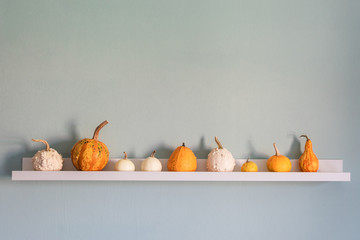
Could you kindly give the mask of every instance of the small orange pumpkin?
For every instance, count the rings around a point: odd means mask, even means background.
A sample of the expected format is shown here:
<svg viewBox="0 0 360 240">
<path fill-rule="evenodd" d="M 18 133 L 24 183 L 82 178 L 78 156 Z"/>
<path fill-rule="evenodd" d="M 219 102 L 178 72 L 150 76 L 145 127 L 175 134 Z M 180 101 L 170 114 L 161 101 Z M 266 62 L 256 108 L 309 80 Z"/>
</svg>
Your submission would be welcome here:
<svg viewBox="0 0 360 240">
<path fill-rule="evenodd" d="M 271 157 L 267 160 L 267 167 L 269 171 L 274 172 L 290 172 L 291 170 L 291 161 L 286 156 L 280 155 L 279 151 L 275 143 L 273 145 L 275 149 L 276 154 Z"/>
<path fill-rule="evenodd" d="M 306 142 L 304 151 L 299 160 L 299 166 L 302 172 L 317 172 L 317 171 L 319 167 L 319 161 L 312 149 L 312 143 L 310 139 L 309 139 L 307 135 L 302 135 L 299 137 L 304 137 L 308 140 Z"/>
<path fill-rule="evenodd" d="M 85 138 L 77 142 L 73 147 L 71 151 L 71 156 L 72 162 L 74 166 L 77 170 L 86 171 L 101 171 L 105 167 L 108 162 L 109 158 L 109 151 L 106 145 L 102 142 L 98 140 L 99 131 L 108 123 L 107 119 L 96 128 L 92 139 Z"/>
<path fill-rule="evenodd" d="M 167 166 L 169 171 L 178 171 L 183 172 L 192 171 L 196 171 L 197 165 L 196 157 L 194 153 L 193 153 L 191 149 L 185 146 L 184 142 L 183 145 L 176 148 L 171 155 L 168 161 L 168 165 Z"/>
</svg>

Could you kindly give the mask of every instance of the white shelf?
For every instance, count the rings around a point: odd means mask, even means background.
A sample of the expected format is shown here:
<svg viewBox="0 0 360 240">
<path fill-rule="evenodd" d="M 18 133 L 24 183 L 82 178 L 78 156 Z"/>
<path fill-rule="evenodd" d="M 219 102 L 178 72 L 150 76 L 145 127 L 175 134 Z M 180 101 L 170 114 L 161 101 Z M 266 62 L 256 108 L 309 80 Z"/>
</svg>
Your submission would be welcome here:
<svg viewBox="0 0 360 240">
<path fill-rule="evenodd" d="M 118 158 L 111 158 L 103 171 L 76 171 L 69 158 L 64 158 L 64 166 L 62 171 L 34 171 L 32 167 L 31 158 L 23 158 L 22 167 L 23 171 L 12 171 L 12 180 L 21 181 L 350 181 L 350 172 L 343 172 L 343 160 L 320 160 L 319 171 L 315 173 L 308 173 L 300 172 L 298 165 L 298 160 L 292 160 L 292 172 L 280 173 L 267 171 L 265 159 L 252 159 L 258 166 L 260 172 L 240 172 L 240 167 L 247 159 L 237 159 L 234 172 L 206 172 L 205 159 L 198 159 L 198 167 L 196 172 L 172 172 L 166 171 L 166 167 L 167 159 L 160 159 L 163 165 L 164 172 L 144 172 L 140 171 L 130 172 L 123 172 L 113 171 L 114 165 Z M 140 170 L 140 165 L 143 159 L 130 159 L 135 163 L 136 170 Z"/>
</svg>

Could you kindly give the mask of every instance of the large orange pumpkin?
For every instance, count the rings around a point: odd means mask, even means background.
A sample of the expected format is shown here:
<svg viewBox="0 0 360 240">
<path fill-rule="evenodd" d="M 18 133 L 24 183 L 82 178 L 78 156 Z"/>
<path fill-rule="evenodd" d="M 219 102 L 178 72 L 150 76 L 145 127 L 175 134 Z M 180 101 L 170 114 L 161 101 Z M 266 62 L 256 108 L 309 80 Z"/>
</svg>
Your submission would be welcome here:
<svg viewBox="0 0 360 240">
<path fill-rule="evenodd" d="M 178 171 L 183 172 L 192 171 L 196 171 L 197 165 L 196 157 L 190 148 L 186 147 L 184 142 L 183 145 L 176 148 L 171 155 L 168 161 L 168 170 L 171 171 Z"/>
<path fill-rule="evenodd" d="M 105 120 L 96 128 L 92 139 L 86 138 L 79 141 L 74 145 L 71 151 L 71 156 L 72 162 L 74 166 L 77 170 L 86 171 L 101 171 L 105 167 L 108 162 L 109 158 L 109 152 L 107 146 L 102 142 L 98 140 L 99 131 L 109 122 Z"/>
<path fill-rule="evenodd" d="M 267 160 L 267 167 L 269 171 L 274 172 L 290 172 L 291 170 L 291 161 L 286 156 L 280 155 L 280 153 L 275 143 L 273 144 L 276 154 L 271 157 Z"/>
</svg>

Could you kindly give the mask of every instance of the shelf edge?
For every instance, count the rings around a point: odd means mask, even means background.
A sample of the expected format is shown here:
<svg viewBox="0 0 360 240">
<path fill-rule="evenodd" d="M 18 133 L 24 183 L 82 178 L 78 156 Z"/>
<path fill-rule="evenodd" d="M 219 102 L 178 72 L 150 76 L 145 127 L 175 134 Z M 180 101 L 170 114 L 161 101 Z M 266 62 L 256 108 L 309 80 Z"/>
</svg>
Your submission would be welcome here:
<svg viewBox="0 0 360 240">
<path fill-rule="evenodd" d="M 351 176 L 350 172 L 336 173 L 310 173 L 294 172 L 284 173 L 262 172 L 251 173 L 235 172 L 224 173 L 204 172 L 119 172 L 113 171 L 91 172 L 83 172 L 63 171 L 57 172 L 23 171 L 12 171 L 12 181 L 166 181 L 170 182 L 177 181 L 185 181 L 190 182 L 201 181 L 205 182 L 206 181 L 218 182 L 223 181 L 255 181 L 290 182 L 351 182 Z"/>
</svg>

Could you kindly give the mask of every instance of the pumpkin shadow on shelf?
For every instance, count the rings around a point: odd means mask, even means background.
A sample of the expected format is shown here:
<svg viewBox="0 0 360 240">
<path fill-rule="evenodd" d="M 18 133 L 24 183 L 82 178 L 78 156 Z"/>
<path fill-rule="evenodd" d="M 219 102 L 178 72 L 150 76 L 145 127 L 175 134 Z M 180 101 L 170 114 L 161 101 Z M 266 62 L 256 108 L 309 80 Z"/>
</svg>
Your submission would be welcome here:
<svg viewBox="0 0 360 240">
<path fill-rule="evenodd" d="M 11 176 L 12 171 L 21 170 L 22 162 L 22 158 L 25 157 L 31 157 L 38 151 L 30 147 L 30 142 L 21 137 L 14 137 L 12 142 L 7 144 L 10 144 L 14 146 L 21 146 L 16 148 L 16 151 L 12 151 L 5 154 L 5 163 L 1 173 L 1 177 L 7 177 Z M 0 145 L 4 145 L 6 144 L 2 144 Z M 17 149 L 21 149 L 20 151 Z"/>
<path fill-rule="evenodd" d="M 236 164 L 233 170 L 233 172 L 241 172 L 241 165 L 237 164 Z"/>
<path fill-rule="evenodd" d="M 248 158 L 253 159 L 268 159 L 270 156 L 264 153 L 258 152 L 255 148 L 252 142 L 249 139 L 248 144 L 249 153 Z"/>
<path fill-rule="evenodd" d="M 199 146 L 193 150 L 194 153 L 198 160 L 199 159 L 207 159 L 209 154 L 211 150 L 211 148 L 207 147 L 205 143 L 205 138 L 203 135 L 200 140 Z"/>
<path fill-rule="evenodd" d="M 254 159 L 262 159 L 267 160 L 270 156 L 264 153 L 258 152 L 255 148 L 251 140 L 249 140 L 247 146 L 248 144 L 249 153 L 247 157 L 245 158 Z M 234 172 L 241 172 L 241 165 L 237 164 L 236 163 L 234 170 Z"/>
<path fill-rule="evenodd" d="M 40 150 L 45 149 L 45 146 L 38 143 L 31 142 L 31 139 L 25 139 L 22 137 L 15 137 L 13 142 L 10 144 L 14 145 L 16 144 L 21 146 L 21 150 L 15 152 L 13 151 L 6 154 L 5 159 L 5 166 L 2 174 L 0 175 L 3 177 L 11 177 L 12 171 L 18 171 L 22 170 L 22 158 L 27 157 L 31 158 L 36 152 Z M 70 137 L 64 140 L 58 140 L 47 139 L 46 136 L 34 136 L 34 138 L 39 138 L 48 141 L 50 147 L 54 149 L 60 153 L 64 158 L 69 157 L 72 148 L 75 143 L 79 140 L 77 134 L 75 124 L 72 120 L 68 125 L 67 128 L 70 134 Z M 9 144 L 9 141 L 6 142 Z"/>
<path fill-rule="evenodd" d="M 295 134 L 291 134 L 291 137 L 293 137 L 293 141 L 287 154 L 285 155 L 290 159 L 299 159 L 302 153 L 301 150 L 301 143 L 299 139 Z"/>
<path fill-rule="evenodd" d="M 143 158 L 150 156 L 153 151 L 156 150 L 156 158 L 161 159 L 168 159 L 170 156 L 174 149 L 171 148 L 167 146 L 163 143 L 161 143 L 161 144 L 152 149 L 151 149 L 144 155 L 147 155 Z"/>
</svg>

